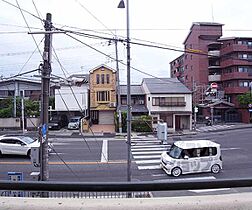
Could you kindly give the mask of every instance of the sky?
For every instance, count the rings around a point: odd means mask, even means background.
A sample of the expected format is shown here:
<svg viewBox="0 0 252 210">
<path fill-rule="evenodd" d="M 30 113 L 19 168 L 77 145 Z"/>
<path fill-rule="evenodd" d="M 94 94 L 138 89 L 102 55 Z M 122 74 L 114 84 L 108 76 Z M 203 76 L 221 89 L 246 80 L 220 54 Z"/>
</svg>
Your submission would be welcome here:
<svg viewBox="0 0 252 210">
<path fill-rule="evenodd" d="M 89 38 L 72 34 L 78 41 L 62 33 L 53 35 L 53 47 L 52 74 L 62 77 L 67 77 L 73 74 L 87 73 L 92 69 L 102 64 L 104 64 L 116 70 L 116 50 L 114 42 L 110 42 L 102 37 L 119 37 L 125 39 L 126 35 L 126 9 L 117 9 L 120 0 L 0 0 L 0 76 L 5 78 L 37 69 L 42 60 L 44 42 L 42 34 L 27 34 L 33 32 L 43 31 L 43 24 L 37 17 L 45 19 L 47 13 L 51 13 L 53 26 L 62 29 L 82 32 L 87 34 L 98 35 L 100 39 Z M 183 43 L 193 22 L 215 22 L 224 24 L 223 29 L 223 37 L 233 36 L 252 37 L 251 7 L 252 3 L 250 0 L 242 0 L 238 1 L 232 0 L 178 0 L 174 1 L 166 0 L 129 0 L 129 33 L 131 41 L 143 43 L 183 50 Z M 169 63 L 183 53 L 170 50 L 159 49 L 154 47 L 147 47 L 131 44 L 130 52 L 131 60 L 131 84 L 139 84 L 145 77 L 170 77 L 170 67 Z M 120 75 L 120 84 L 126 84 L 126 59 L 127 51 L 125 43 L 117 42 L 118 58 L 123 64 L 119 63 Z M 19 8 L 12 6 L 14 5 L 32 14 L 21 13 Z M 25 75 L 29 78 L 34 77 L 35 73 Z"/>
</svg>

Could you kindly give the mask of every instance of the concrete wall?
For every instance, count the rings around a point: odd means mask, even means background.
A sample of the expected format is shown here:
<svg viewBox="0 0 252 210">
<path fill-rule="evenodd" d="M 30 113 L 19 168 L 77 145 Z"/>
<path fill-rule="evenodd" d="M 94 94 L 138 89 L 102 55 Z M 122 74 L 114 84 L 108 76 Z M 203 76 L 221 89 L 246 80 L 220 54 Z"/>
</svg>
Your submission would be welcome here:
<svg viewBox="0 0 252 210">
<path fill-rule="evenodd" d="M 22 129 L 21 119 L 19 118 L 0 118 L 0 129 L 16 129 L 14 130 Z M 40 118 L 26 118 L 26 128 L 30 130 L 34 130 L 35 129 L 39 126 L 40 120 Z"/>
</svg>

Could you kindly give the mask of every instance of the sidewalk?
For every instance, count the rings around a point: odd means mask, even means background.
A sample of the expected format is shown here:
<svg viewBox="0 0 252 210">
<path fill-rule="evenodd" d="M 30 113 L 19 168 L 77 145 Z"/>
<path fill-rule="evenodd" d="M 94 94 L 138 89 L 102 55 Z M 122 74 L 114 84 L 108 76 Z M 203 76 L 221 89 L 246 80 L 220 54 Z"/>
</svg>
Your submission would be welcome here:
<svg viewBox="0 0 252 210">
<path fill-rule="evenodd" d="M 196 135 L 197 133 L 208 132 L 220 132 L 230 130 L 252 128 L 252 124 L 234 123 L 231 123 L 227 124 L 218 124 L 210 126 L 206 126 L 205 124 L 201 124 L 197 125 L 196 131 L 194 130 L 186 130 L 180 131 L 173 133 L 168 133 L 168 137 L 173 137 L 185 135 Z M 84 133 L 81 135 L 79 131 L 77 130 L 73 130 L 61 129 L 63 130 L 55 131 L 50 131 L 49 134 L 50 137 L 63 137 L 61 138 L 68 137 L 73 137 L 78 138 L 82 136 L 84 136 L 86 138 L 111 138 L 116 137 L 120 138 L 121 137 L 126 138 L 128 133 L 124 133 L 120 134 L 121 133 L 102 132 Z M 145 136 L 148 137 L 156 137 L 156 133 L 140 133 L 132 132 L 132 138 L 136 138 Z"/>
</svg>

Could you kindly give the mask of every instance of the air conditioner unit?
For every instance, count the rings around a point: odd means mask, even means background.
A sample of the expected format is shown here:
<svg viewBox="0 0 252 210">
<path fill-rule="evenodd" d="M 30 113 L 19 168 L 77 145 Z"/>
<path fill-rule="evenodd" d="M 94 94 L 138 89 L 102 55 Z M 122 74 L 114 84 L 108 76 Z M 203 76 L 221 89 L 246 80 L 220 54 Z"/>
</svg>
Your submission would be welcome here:
<svg viewBox="0 0 252 210">
<path fill-rule="evenodd" d="M 116 102 L 111 102 L 109 105 L 110 108 L 112 108 L 116 107 Z"/>
</svg>

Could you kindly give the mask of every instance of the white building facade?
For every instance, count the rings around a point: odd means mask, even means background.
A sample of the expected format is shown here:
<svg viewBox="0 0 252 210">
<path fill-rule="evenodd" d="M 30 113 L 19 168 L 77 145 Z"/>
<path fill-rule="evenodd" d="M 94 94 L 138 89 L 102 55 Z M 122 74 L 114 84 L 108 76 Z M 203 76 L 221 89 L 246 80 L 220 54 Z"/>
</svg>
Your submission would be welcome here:
<svg viewBox="0 0 252 210">
<path fill-rule="evenodd" d="M 191 91 L 175 78 L 147 78 L 143 79 L 142 86 L 146 95 L 146 104 L 149 111 L 149 115 L 152 116 L 153 124 L 153 128 L 156 129 L 158 122 L 166 122 L 168 127 L 168 132 L 173 132 L 181 130 L 192 130 L 192 95 Z"/>
</svg>

